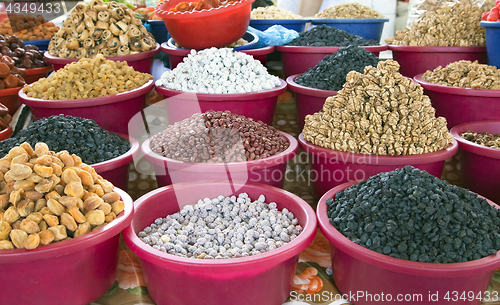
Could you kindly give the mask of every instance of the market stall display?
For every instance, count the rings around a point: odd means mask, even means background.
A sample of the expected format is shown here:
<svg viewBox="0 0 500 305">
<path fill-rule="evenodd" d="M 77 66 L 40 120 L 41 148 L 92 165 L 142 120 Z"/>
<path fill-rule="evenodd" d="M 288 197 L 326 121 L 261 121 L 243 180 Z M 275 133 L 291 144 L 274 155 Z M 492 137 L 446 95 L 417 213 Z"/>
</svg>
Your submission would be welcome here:
<svg viewBox="0 0 500 305">
<path fill-rule="evenodd" d="M 266 6 L 264 7 L 258 7 L 253 9 L 251 13 L 250 26 L 258 30 L 263 31 L 274 25 L 280 25 L 288 29 L 297 31 L 299 33 L 304 31 L 307 23 L 310 21 L 309 19 L 293 13 L 287 10 L 273 6 Z"/>
<path fill-rule="evenodd" d="M 46 21 L 41 14 L 35 17 L 28 15 L 16 14 L 18 15 L 11 15 L 0 22 L 0 35 L 7 37 L 14 35 L 18 37 L 26 44 L 36 45 L 41 51 L 47 50 L 49 42 L 52 37 L 59 29 L 54 23 Z M 22 12 L 20 8 L 18 12 Z"/>
</svg>

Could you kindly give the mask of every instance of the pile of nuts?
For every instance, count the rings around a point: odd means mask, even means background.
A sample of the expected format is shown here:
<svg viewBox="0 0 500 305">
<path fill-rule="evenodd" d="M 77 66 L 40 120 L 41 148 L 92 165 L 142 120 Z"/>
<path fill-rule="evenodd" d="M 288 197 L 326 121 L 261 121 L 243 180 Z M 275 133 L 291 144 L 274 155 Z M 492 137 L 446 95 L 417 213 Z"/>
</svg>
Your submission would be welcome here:
<svg viewBox="0 0 500 305">
<path fill-rule="evenodd" d="M 23 41 L 19 39 L 16 35 L 12 35 L 6 38 L 0 34 L 0 50 L 1 54 L 10 57 L 15 63 L 15 67 L 27 69 L 38 68 L 51 65 L 47 62 L 43 59 L 43 52 L 40 52 L 38 47 L 34 45 L 25 45 Z"/>
<path fill-rule="evenodd" d="M 251 19 L 266 19 L 270 20 L 275 19 L 303 19 L 305 18 L 301 16 L 293 13 L 287 10 L 273 6 L 267 6 L 263 7 L 258 7 L 252 10 L 251 13 Z"/>
<path fill-rule="evenodd" d="M 454 5 L 447 5 L 440 8 L 436 11 L 430 11 L 421 19 L 411 25 L 411 27 L 401 31 L 397 31 L 395 37 L 390 37 L 385 40 L 387 44 L 415 46 L 486 46 L 485 30 L 480 25 L 482 10 L 477 7 L 468 5 L 456 4 Z"/>
<path fill-rule="evenodd" d="M 13 15 L 6 18 L 0 22 L 0 35 L 7 37 L 14 35 L 18 36 L 22 40 L 30 41 L 35 40 L 46 40 L 51 39 L 54 34 L 60 29 L 51 22 L 46 21 L 40 14 L 35 17 L 27 15 Z"/>
<path fill-rule="evenodd" d="M 344 88 L 338 92 L 336 96 L 328 97 L 321 112 L 306 116 L 303 132 L 305 140 L 319 146 L 339 151 L 366 154 L 391 155 L 410 155 L 434 152 L 446 148 L 453 140 L 452 134 L 448 131 L 446 119 L 442 117 L 435 118 L 435 111 L 428 96 L 423 95 L 423 88 L 419 85 L 415 85 L 411 79 L 404 77 L 398 72 L 399 64 L 394 60 L 380 61 L 376 67 L 367 66 L 363 74 L 353 71 L 347 75 Z"/>
<path fill-rule="evenodd" d="M 445 5 L 449 5 L 451 3 L 460 3 L 464 5 L 479 6 L 481 2 L 485 1 L 480 8 L 482 12 L 486 12 L 496 5 L 495 4 L 496 0 L 446 0 L 415 0 L 410 3 L 408 10 L 408 27 L 416 21 L 422 18 L 429 12 L 435 11 Z"/>
<path fill-rule="evenodd" d="M 228 111 L 223 112 L 210 110 L 202 114 L 198 113 L 184 120 L 168 126 L 169 127 L 151 138 L 150 147 L 153 152 L 164 157 L 190 163 L 207 163 L 240 162 L 262 159 L 278 154 L 286 150 L 289 146 L 289 141 L 274 128 L 263 123 L 240 115 L 232 114 Z"/>
<path fill-rule="evenodd" d="M 129 91 L 136 88 L 140 87 L 154 78 L 151 74 L 137 72 L 125 62 L 106 60 L 102 54 L 98 54 L 95 58 L 91 59 L 85 58 L 69 64 L 52 74 L 47 78 L 43 78 L 31 84 L 26 86 L 22 89 L 28 97 L 49 100 L 60 100 L 83 99 L 111 95 Z"/>
<path fill-rule="evenodd" d="M 315 18 L 340 19 L 356 19 L 361 18 L 365 19 L 380 18 L 385 18 L 382 14 L 368 7 L 355 2 L 347 2 L 336 5 L 330 7 L 314 15 Z"/>
<path fill-rule="evenodd" d="M 81 3 L 76 5 L 67 19 L 63 21 L 64 28 L 61 28 L 52 38 L 49 44 L 48 50 L 50 55 L 65 58 L 93 58 L 98 54 L 102 54 L 107 57 L 123 56 L 151 50 L 156 48 L 157 44 L 151 33 L 149 33 L 140 20 L 135 17 L 135 12 L 130 9 L 123 3 L 119 4 L 113 1 L 106 4 L 101 0 L 91 0 L 88 5 Z"/>
<path fill-rule="evenodd" d="M 9 114 L 9 110 L 8 109 L 5 105 L 0 103 L 0 130 L 3 130 L 7 128 L 12 120 L 12 118 Z"/>
<path fill-rule="evenodd" d="M 44 245 L 80 236 L 95 230 L 112 221 L 124 210 L 124 203 L 121 199 L 119 194 L 113 191 L 113 185 L 96 173 L 94 169 L 81 161 L 77 155 L 71 155 L 66 151 L 55 153 L 49 149 L 45 143 L 40 142 L 35 145 L 35 149 L 26 143 L 14 148 L 4 157 L 0 161 L 0 249 L 11 249 L 18 248 L 35 249 L 40 245 Z"/>
<path fill-rule="evenodd" d="M 440 66 L 432 71 L 428 70 L 422 75 L 422 79 L 429 82 L 441 85 L 456 87 L 477 89 L 500 90 L 500 72 L 496 67 L 484 64 L 480 64 L 476 61 L 472 62 L 471 61 L 461 60 L 462 61 L 453 62 L 449 64 L 444 68 Z"/>
<path fill-rule="evenodd" d="M 265 203 L 265 196 L 261 195 L 253 202 L 246 193 L 241 193 L 237 196 L 225 197 L 221 195 L 216 198 L 199 200 L 197 204 L 184 206 L 180 211 L 164 218 L 157 218 L 153 223 L 138 233 L 138 237 L 145 243 L 160 251 L 174 255 L 196 259 L 226 259 L 244 257 L 255 255 L 276 249 L 292 241 L 302 232 L 302 228 L 292 212 L 285 208 L 278 212 L 276 202 Z"/>
<path fill-rule="evenodd" d="M 174 7 L 170 9 L 170 11 L 175 12 L 186 12 L 195 11 L 208 10 L 213 8 L 217 8 L 223 6 L 225 6 L 232 3 L 239 2 L 239 0 L 199 0 L 196 2 L 182 2 L 178 4 Z"/>
<path fill-rule="evenodd" d="M 14 67 L 15 63 L 13 59 L 7 56 L 0 55 L 0 90 L 4 89 L 13 88 L 25 85 L 24 77 L 26 73 L 25 69 Z"/>
<path fill-rule="evenodd" d="M 459 135 L 463 138 L 474 143 L 485 146 L 499 149 L 500 147 L 500 133 L 494 134 L 492 134 L 488 132 L 477 133 L 471 130 L 469 130 Z"/>
</svg>

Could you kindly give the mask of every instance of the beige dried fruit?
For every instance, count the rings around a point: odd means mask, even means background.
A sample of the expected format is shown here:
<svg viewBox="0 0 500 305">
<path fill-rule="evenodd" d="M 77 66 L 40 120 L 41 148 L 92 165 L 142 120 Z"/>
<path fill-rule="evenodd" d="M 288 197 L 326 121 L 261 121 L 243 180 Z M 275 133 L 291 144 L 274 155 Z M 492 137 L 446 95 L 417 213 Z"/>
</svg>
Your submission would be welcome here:
<svg viewBox="0 0 500 305">
<path fill-rule="evenodd" d="M 112 208 L 110 204 L 105 202 L 101 202 L 101 203 L 98 207 L 98 209 L 103 211 L 105 215 L 108 215 L 110 212 L 111 214 Z"/>
<path fill-rule="evenodd" d="M 10 225 L 10 224 L 5 221 L 1 220 L 3 221 L 0 221 L 0 240 L 4 240 L 8 238 L 10 233 L 12 229 Z"/>
<path fill-rule="evenodd" d="M 7 240 L 0 240 L 0 250 L 3 250 L 14 249 L 14 246 L 11 241 Z"/>
<path fill-rule="evenodd" d="M 65 207 L 56 200 L 54 199 L 51 199 L 47 200 L 47 206 L 54 215 L 61 216 L 63 212 L 64 214 L 65 208 Z"/>
<path fill-rule="evenodd" d="M 444 67 L 439 66 L 432 71 L 427 71 L 422 75 L 422 79 L 429 82 L 441 85 L 464 88 L 495 90 L 500 90 L 500 72 L 496 67 L 484 64 L 480 64 L 476 61 L 473 62 L 465 60 L 462 60 L 453 62 Z"/>
<path fill-rule="evenodd" d="M 7 222 L 7 223 L 11 224 L 18 220 L 20 217 L 20 216 L 17 210 L 14 206 L 12 206 L 8 208 L 4 213 L 2 220 Z"/>
<path fill-rule="evenodd" d="M 345 18 L 349 19 L 368 18 L 385 18 L 382 14 L 371 8 L 355 2 L 347 2 L 345 3 L 337 4 L 325 9 L 322 11 L 314 15 L 314 18 L 323 18 L 332 19 Z"/>
<path fill-rule="evenodd" d="M 86 199 L 85 198 L 83 205 L 86 212 L 93 210 L 97 208 L 103 203 L 104 203 L 103 199 L 97 196 L 91 196 Z"/>
<path fill-rule="evenodd" d="M 33 172 L 31 168 L 29 166 L 22 164 L 12 164 L 9 171 L 7 172 L 10 176 L 11 179 L 16 180 L 21 180 L 25 179 Z"/>
<path fill-rule="evenodd" d="M 57 216 L 49 214 L 45 214 L 44 216 L 43 214 L 43 218 L 49 227 L 58 226 L 59 224 L 59 218 Z"/>
<path fill-rule="evenodd" d="M 105 223 L 105 216 L 103 211 L 99 210 L 94 210 L 87 212 L 85 215 L 87 222 L 93 226 L 101 225 L 101 224 Z"/>
<path fill-rule="evenodd" d="M 48 178 L 49 176 L 50 178 L 53 173 L 53 169 L 52 166 L 47 166 L 36 164 L 34 167 L 33 171 L 37 174 L 42 177 Z"/>
<path fill-rule="evenodd" d="M 75 232 L 74 235 L 75 239 L 78 236 L 80 236 L 91 232 L 91 225 L 87 222 L 85 222 L 80 224 L 79 223 L 78 227 Z"/>
<path fill-rule="evenodd" d="M 50 151 L 48 145 L 42 142 L 37 142 L 39 143 L 36 143 L 34 152 L 36 155 L 36 156 L 40 157 L 44 155 L 48 155 Z"/>
<path fill-rule="evenodd" d="M 77 228 L 77 224 L 75 220 L 71 215 L 67 213 L 63 213 L 61 216 L 61 224 L 65 226 L 68 230 L 73 231 L 75 231 Z"/>
<path fill-rule="evenodd" d="M 63 196 L 59 198 L 58 201 L 67 208 L 76 206 L 77 202 L 77 198 L 69 196 Z"/>
<path fill-rule="evenodd" d="M 104 201 L 105 202 L 111 204 L 121 199 L 120 196 L 117 192 L 110 192 L 103 195 L 102 198 Z"/>
<path fill-rule="evenodd" d="M 81 183 L 77 182 L 72 182 L 68 184 L 67 184 L 64 190 L 64 193 L 68 195 L 73 197 L 80 198 L 84 195 L 84 189 Z"/>
<path fill-rule="evenodd" d="M 40 239 L 40 244 L 45 245 L 51 244 L 54 239 L 55 239 L 54 235 L 51 230 L 46 229 L 46 230 L 41 231 L 38 235 Z"/>
<path fill-rule="evenodd" d="M 17 210 L 20 216 L 22 217 L 26 217 L 33 212 L 34 212 L 34 207 L 35 203 L 32 201 L 28 199 L 22 199 L 17 205 Z"/>
<path fill-rule="evenodd" d="M 124 202 L 120 200 L 117 200 L 119 201 L 115 201 L 112 205 L 111 203 L 112 208 L 112 212 L 116 214 L 114 215 L 118 215 L 124 210 L 125 206 Z"/>
<path fill-rule="evenodd" d="M 24 248 L 29 249 L 34 249 L 38 247 L 40 243 L 40 238 L 38 234 L 30 234 L 26 239 L 24 242 Z"/>
<path fill-rule="evenodd" d="M 37 223 L 31 220 L 25 219 L 24 218 L 21 222 L 20 229 L 25 231 L 26 233 L 30 234 L 37 233 L 40 231 Z"/>
<path fill-rule="evenodd" d="M 73 168 L 65 168 L 62 173 L 61 180 L 66 184 L 68 184 L 72 182 L 76 182 L 80 184 L 82 183 L 82 182 L 78 175 Z"/>
<path fill-rule="evenodd" d="M 16 248 L 24 248 L 24 243 L 27 238 L 28 238 L 28 234 L 24 231 L 19 229 L 12 229 L 9 235 L 11 241 L 15 247 Z"/>
<path fill-rule="evenodd" d="M 26 220 L 30 220 L 33 221 L 38 224 L 42 221 L 43 217 L 43 215 L 39 212 L 35 212 L 33 213 L 32 213 L 26 217 Z"/>
<path fill-rule="evenodd" d="M 68 237 L 67 234 L 66 227 L 63 225 L 56 225 L 58 226 L 53 226 L 48 228 L 47 230 L 51 231 L 53 233 L 54 237 L 54 241 L 56 241 L 56 242 L 64 239 Z"/>
<path fill-rule="evenodd" d="M 116 216 L 114 212 L 110 212 L 110 213 L 106 215 L 105 220 L 106 223 L 108 223 L 112 221 L 116 218 Z"/>
<path fill-rule="evenodd" d="M 40 221 L 39 225 L 38 223 L 40 231 L 43 231 L 47 229 L 48 227 L 48 226 L 45 220 L 41 220 L 43 221 Z"/>
</svg>

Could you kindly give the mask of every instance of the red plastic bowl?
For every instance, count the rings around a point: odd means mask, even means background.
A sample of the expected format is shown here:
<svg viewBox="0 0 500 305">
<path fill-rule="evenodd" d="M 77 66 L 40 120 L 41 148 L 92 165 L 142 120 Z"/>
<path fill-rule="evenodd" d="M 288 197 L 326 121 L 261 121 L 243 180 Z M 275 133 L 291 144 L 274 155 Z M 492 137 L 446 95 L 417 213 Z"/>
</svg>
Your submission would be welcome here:
<svg viewBox="0 0 500 305">
<path fill-rule="evenodd" d="M 29 106 L 34 119 L 34 121 L 42 118 L 61 114 L 92 119 L 100 126 L 106 130 L 124 134 L 129 134 L 129 122 L 133 116 L 142 111 L 145 105 L 146 94 L 152 90 L 155 82 L 151 80 L 142 86 L 127 92 L 119 93 L 115 95 L 86 99 L 76 100 L 45 100 L 27 97 L 23 90 L 19 91 L 19 98 L 22 103 Z"/>
<path fill-rule="evenodd" d="M 26 69 L 26 76 L 24 79 L 27 85 L 37 81 L 38 80 L 43 77 L 47 77 L 50 73 L 50 72 L 54 71 L 54 67 L 52 66 L 47 66 L 43 67 L 30 69 Z"/>
<path fill-rule="evenodd" d="M 234 42 L 241 38 L 247 30 L 249 24 L 251 11 L 251 5 L 254 0 L 243 0 L 224 6 L 207 10 L 186 12 L 171 12 L 169 9 L 186 0 L 166 0 L 156 5 L 155 11 L 156 15 L 162 18 L 169 33 L 174 40 L 180 45 L 186 48 L 193 49 L 201 49 L 224 46 Z"/>
<path fill-rule="evenodd" d="M 141 146 L 141 150 L 145 160 L 152 164 L 156 175 L 156 179 L 159 187 L 182 182 L 213 179 L 221 181 L 251 181 L 278 187 L 282 187 L 285 179 L 287 161 L 291 160 L 297 153 L 298 144 L 296 139 L 290 135 L 280 131 L 277 131 L 287 138 L 290 145 L 284 152 L 264 159 L 244 162 L 222 163 L 188 163 L 164 157 L 152 152 L 150 148 L 150 142 L 151 138 L 147 139 Z"/>
<path fill-rule="evenodd" d="M 485 132 L 489 132 L 493 134 L 500 133 L 500 121 L 489 121 L 471 122 L 458 125 L 452 128 L 451 132 L 458 142 L 460 150 L 460 160 L 463 183 L 464 187 L 485 197 L 490 198 L 495 202 L 500 202 L 500 149 L 483 146 L 464 139 L 459 135 L 464 132 L 471 130 L 477 133 Z"/>
<path fill-rule="evenodd" d="M 458 145 L 455 140 L 445 149 L 436 152 L 416 155 L 392 156 L 384 155 L 361 154 L 338 151 L 321 147 L 305 141 L 302 132 L 299 136 L 299 146 L 309 154 L 311 168 L 308 182 L 312 184 L 315 195 L 319 198 L 329 190 L 334 187 L 346 182 L 358 180 L 365 180 L 372 176 L 382 172 L 386 172 L 409 165 L 426 171 L 434 176 L 440 178 L 443 170 L 445 160 L 454 156 L 458 150 Z"/>
<path fill-rule="evenodd" d="M 160 47 L 157 42 L 155 49 L 144 52 L 141 52 L 137 54 L 121 56 L 113 57 L 107 57 L 106 60 L 119 61 L 127 61 L 128 65 L 134 68 L 134 70 L 143 73 L 152 73 L 152 68 L 154 56 L 160 53 Z M 72 59 L 68 58 L 61 58 L 50 55 L 47 50 L 44 54 L 44 58 L 47 62 L 52 63 L 55 71 L 59 70 L 61 68 L 70 63 L 79 61 L 81 59 L 75 58 Z"/>
<path fill-rule="evenodd" d="M 156 87 L 156 91 L 161 94 L 166 98 L 164 101 L 169 123 L 169 125 L 190 117 L 195 113 L 203 113 L 209 110 L 220 111 L 228 110 L 235 114 L 242 115 L 249 118 L 253 118 L 256 122 L 259 120 L 271 126 L 273 122 L 274 113 L 277 102 L 278 96 L 286 91 L 287 82 L 280 80 L 280 85 L 272 89 L 260 92 L 245 93 L 239 94 L 210 94 L 190 93 L 169 89 L 163 86 Z"/>
<path fill-rule="evenodd" d="M 175 184 L 152 191 L 135 201 L 135 216 L 130 226 L 123 233 L 125 241 L 131 250 L 141 257 L 141 263 L 149 294 L 156 304 L 161 305 L 271 305 L 282 304 L 289 296 L 299 254 L 303 250 L 314 240 L 317 223 L 314 211 L 304 200 L 293 194 L 281 189 L 256 183 L 227 183 L 219 181 L 203 181 L 203 182 Z M 145 244 L 137 237 L 137 233 L 153 222 L 158 217 L 164 217 L 179 211 L 185 205 L 194 204 L 201 198 L 214 198 L 220 195 L 229 196 L 241 193 L 245 192 L 253 199 L 264 193 L 266 202 L 276 202 L 279 210 L 286 208 L 296 216 L 303 230 L 299 236 L 288 244 L 269 252 L 242 258 L 207 260 L 181 257 L 161 252 Z"/>
<path fill-rule="evenodd" d="M 13 116 L 17 110 L 21 105 L 21 101 L 20 103 L 18 96 L 18 92 L 22 89 L 23 85 L 19 87 L 4 89 L 0 90 L 0 103 L 7 107 L 9 111 L 9 115 Z"/>
<path fill-rule="evenodd" d="M 173 48 L 166 43 L 168 42 L 161 43 L 161 51 L 169 55 L 170 67 L 172 69 L 176 68 L 178 64 L 182 62 L 184 57 L 186 57 L 190 52 L 190 50 L 183 49 L 179 48 Z M 264 66 L 267 61 L 267 55 L 273 52 L 275 47 L 273 46 L 266 46 L 266 47 L 254 49 L 237 51 L 251 55 L 256 59 L 260 61 Z"/>
<path fill-rule="evenodd" d="M 298 123 L 301 130 L 303 129 L 305 121 L 306 116 L 320 111 L 323 107 L 325 102 L 328 97 L 337 95 L 337 91 L 323 90 L 308 87 L 304 86 L 298 84 L 293 80 L 301 74 L 297 74 L 288 77 L 286 81 L 290 90 L 295 93 L 295 100 L 297 113 Z"/>
<path fill-rule="evenodd" d="M 283 72 L 286 78 L 295 74 L 301 74 L 305 72 L 309 69 L 317 65 L 322 59 L 328 55 L 331 55 L 335 53 L 340 49 L 345 47 L 315 47 L 293 46 L 276 46 L 277 51 L 281 52 L 281 55 L 283 67 Z M 376 56 L 379 56 L 379 53 L 387 50 L 387 45 L 381 46 L 363 46 L 361 47 L 371 52 Z"/>
<path fill-rule="evenodd" d="M 122 190 L 114 188 L 120 195 L 125 204 L 125 210 L 114 220 L 102 228 L 74 239 L 58 242 L 31 250 L 22 249 L 0 250 L 0 268 L 5 276 L 0 279 L 0 293 L 2 297 L 2 304 L 17 305 L 35 304 L 44 305 L 86 305 L 97 299 L 107 291 L 115 281 L 115 273 L 118 261 L 118 255 L 120 232 L 130 224 L 134 213 L 133 202 L 130 196 Z M 29 283 L 29 290 L 25 287 Z"/>
<path fill-rule="evenodd" d="M 500 90 L 488 90 L 453 87 L 431 83 L 422 79 L 422 74 L 418 74 L 413 79 L 424 88 L 424 94 L 428 95 L 431 100 L 433 106 L 436 110 L 436 116 L 444 116 L 447 120 L 448 128 L 464 123 L 469 122 L 489 120 L 497 120 L 500 116 Z"/>
<path fill-rule="evenodd" d="M 90 165 L 95 169 L 96 173 L 100 175 L 105 179 L 111 182 L 114 186 L 126 191 L 128 190 L 129 172 L 129 163 L 133 161 L 138 155 L 139 149 L 139 142 L 134 138 L 124 134 L 119 134 L 119 136 L 130 141 L 131 147 L 126 153 L 115 158 L 109 160 L 94 164 Z"/>
<path fill-rule="evenodd" d="M 13 131 L 12 127 L 10 124 L 8 127 L 3 130 L 0 131 L 0 141 L 2 141 L 9 138 L 12 135 Z"/>
<path fill-rule="evenodd" d="M 333 279 L 341 294 L 357 296 L 364 292 L 365 297 L 350 300 L 357 305 L 390 304 L 420 304 L 427 305 L 442 304 L 465 305 L 480 305 L 481 300 L 475 298 L 471 301 L 458 298 L 454 300 L 454 292 L 458 292 L 458 297 L 465 293 L 467 300 L 469 291 L 474 292 L 474 296 L 483 296 L 490 282 L 495 269 L 500 266 L 500 253 L 477 260 L 467 262 L 442 264 L 417 262 L 395 258 L 372 251 L 354 243 L 340 233 L 329 221 L 327 214 L 326 198 L 334 198 L 335 194 L 358 182 L 352 181 L 338 186 L 327 192 L 320 200 L 317 207 L 318 223 L 321 231 L 331 244 Z M 366 295 L 370 294 L 380 299 L 382 293 L 385 298 L 381 302 L 370 301 Z M 429 299 L 430 295 L 437 294 L 438 299 L 434 301 Z M 414 298 L 415 294 L 419 298 L 404 302 L 405 297 Z M 443 299 L 447 293 L 451 301 Z M 390 294 L 393 302 L 386 302 Z M 396 301 L 399 294 L 403 301 Z M 491 205 L 495 204 L 488 200 Z"/>
<path fill-rule="evenodd" d="M 433 70 L 439 66 L 443 67 L 452 62 L 463 60 L 475 61 L 476 59 L 480 63 L 487 64 L 488 62 L 486 47 L 471 47 L 427 46 L 413 46 L 389 45 L 389 50 L 391 50 L 393 55 L 393 59 L 397 61 L 400 65 L 399 72 L 403 75 L 412 78 L 419 73 L 423 73 L 428 70 Z"/>
</svg>

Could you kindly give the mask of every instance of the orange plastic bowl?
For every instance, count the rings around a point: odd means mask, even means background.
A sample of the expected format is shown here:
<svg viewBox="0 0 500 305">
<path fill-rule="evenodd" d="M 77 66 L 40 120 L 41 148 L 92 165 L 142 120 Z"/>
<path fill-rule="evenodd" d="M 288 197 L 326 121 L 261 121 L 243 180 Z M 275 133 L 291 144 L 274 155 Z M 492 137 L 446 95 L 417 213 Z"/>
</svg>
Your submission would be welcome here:
<svg viewBox="0 0 500 305">
<path fill-rule="evenodd" d="M 224 6 L 207 10 L 186 12 L 173 12 L 169 10 L 179 4 L 190 0 L 165 0 L 156 6 L 154 13 L 162 18 L 169 33 L 174 40 L 185 48 L 196 49 L 203 49 L 213 47 L 221 47 L 234 42 L 241 38 L 247 30 L 250 21 L 251 5 L 255 0 L 243 0 Z"/>
</svg>

